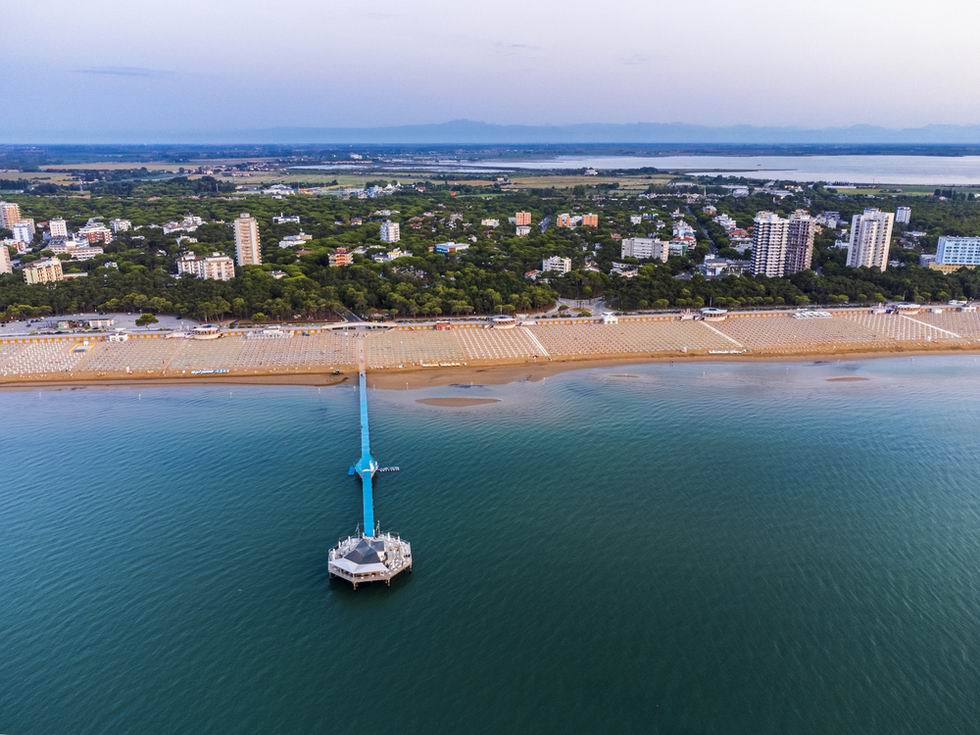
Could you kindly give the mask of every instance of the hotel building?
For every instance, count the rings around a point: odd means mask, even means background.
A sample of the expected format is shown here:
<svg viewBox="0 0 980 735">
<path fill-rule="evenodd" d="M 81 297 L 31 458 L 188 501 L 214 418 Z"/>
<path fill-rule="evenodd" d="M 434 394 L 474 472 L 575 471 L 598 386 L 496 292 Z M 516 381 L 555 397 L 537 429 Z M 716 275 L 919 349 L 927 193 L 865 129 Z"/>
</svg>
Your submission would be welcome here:
<svg viewBox="0 0 980 735">
<path fill-rule="evenodd" d="M 895 218 L 895 222 L 901 224 L 910 224 L 912 208 L 905 206 L 901 206 L 896 208 Z"/>
<path fill-rule="evenodd" d="M 542 261 L 542 272 L 555 272 L 561 274 L 569 273 L 572 267 L 572 262 L 570 258 L 557 256 L 552 256 Z"/>
<path fill-rule="evenodd" d="M 51 218 L 48 223 L 49 236 L 52 238 L 62 237 L 63 238 L 68 238 L 67 222 L 62 218 Z"/>
<path fill-rule="evenodd" d="M 814 242 L 817 224 L 816 220 L 806 210 L 797 210 L 789 219 L 784 275 L 791 275 L 811 268 Z"/>
<path fill-rule="evenodd" d="M 380 231 L 380 238 L 383 242 L 390 243 L 396 243 L 400 241 L 400 227 L 399 223 L 386 220 L 381 224 Z"/>
<path fill-rule="evenodd" d="M 235 278 L 234 261 L 229 257 L 216 252 L 207 257 L 200 257 L 195 254 L 187 254 L 181 257 L 177 263 L 178 275 L 190 274 L 199 279 L 206 280 L 213 280 L 228 281 Z"/>
<path fill-rule="evenodd" d="M 21 215 L 18 203 L 6 202 L 0 201 L 0 227 L 11 229 L 13 225 L 21 222 Z"/>
<path fill-rule="evenodd" d="M 980 265 L 980 237 L 967 237 L 943 236 L 939 238 L 935 259 L 928 264 L 930 268 L 947 272 L 953 272 L 961 268 L 975 268 Z"/>
<path fill-rule="evenodd" d="M 625 258 L 630 257 L 638 259 L 655 259 L 663 262 L 667 261 L 670 253 L 669 242 L 653 238 L 624 238 L 621 242 L 621 257 Z"/>
<path fill-rule="evenodd" d="M 61 261 L 56 257 L 43 259 L 27 265 L 23 270 L 25 280 L 27 284 L 42 284 L 56 282 L 64 280 L 64 276 Z"/>
<path fill-rule="evenodd" d="M 531 213 L 527 211 L 518 211 L 515 215 L 515 225 L 520 226 L 529 226 L 531 223 Z"/>
</svg>

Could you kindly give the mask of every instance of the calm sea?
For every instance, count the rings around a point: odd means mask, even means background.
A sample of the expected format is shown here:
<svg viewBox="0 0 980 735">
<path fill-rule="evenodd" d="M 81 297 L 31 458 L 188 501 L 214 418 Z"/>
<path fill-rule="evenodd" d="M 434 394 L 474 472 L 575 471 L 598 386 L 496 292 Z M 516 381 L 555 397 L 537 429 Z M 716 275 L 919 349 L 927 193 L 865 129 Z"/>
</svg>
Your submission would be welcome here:
<svg viewBox="0 0 980 735">
<path fill-rule="evenodd" d="M 0 393 L 0 733 L 163 733 L 752 733 L 976 733 L 980 719 L 980 475 L 977 422 L 980 415 L 980 359 L 969 356 L 831 363 L 663 364 L 571 371 L 540 383 L 371 392 L 373 442 L 380 461 L 402 469 L 379 479 L 376 505 L 381 523 L 412 540 L 418 568 L 391 587 L 350 588 L 327 580 L 326 550 L 358 521 L 359 485 L 344 472 L 358 452 L 356 393 L 350 388 L 209 387 Z M 499 404 L 452 410 L 419 405 L 416 398 L 439 395 L 496 397 Z"/>
</svg>

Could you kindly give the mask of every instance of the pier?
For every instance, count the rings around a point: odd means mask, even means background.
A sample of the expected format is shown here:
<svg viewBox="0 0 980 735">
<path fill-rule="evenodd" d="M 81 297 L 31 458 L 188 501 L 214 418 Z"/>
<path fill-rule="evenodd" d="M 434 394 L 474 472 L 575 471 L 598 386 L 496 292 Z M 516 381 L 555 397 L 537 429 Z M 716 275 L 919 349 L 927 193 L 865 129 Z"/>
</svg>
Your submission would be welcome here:
<svg viewBox="0 0 980 735">
<path fill-rule="evenodd" d="M 379 523 L 375 520 L 373 490 L 373 476 L 381 469 L 371 452 L 366 377 L 366 362 L 363 335 L 358 343 L 358 388 L 360 423 L 360 458 L 349 470 L 350 475 L 357 475 L 361 481 L 362 505 L 362 531 L 358 534 L 340 540 L 335 548 L 330 550 L 328 560 L 328 575 L 350 581 L 355 590 L 359 584 L 375 581 L 382 581 L 389 585 L 394 577 L 404 571 L 411 571 L 412 564 L 411 544 L 395 534 L 381 532 Z M 392 471 L 398 468 L 383 468 Z"/>
</svg>

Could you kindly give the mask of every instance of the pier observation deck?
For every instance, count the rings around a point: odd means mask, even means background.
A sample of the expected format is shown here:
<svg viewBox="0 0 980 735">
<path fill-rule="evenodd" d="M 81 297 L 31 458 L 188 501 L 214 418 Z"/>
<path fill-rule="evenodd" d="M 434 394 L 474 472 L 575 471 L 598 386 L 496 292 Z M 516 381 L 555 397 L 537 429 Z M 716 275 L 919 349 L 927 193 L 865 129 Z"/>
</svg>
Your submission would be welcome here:
<svg viewBox="0 0 980 735">
<path fill-rule="evenodd" d="M 349 469 L 349 474 L 359 476 L 361 480 L 362 504 L 362 531 L 358 534 L 340 540 L 335 548 L 330 550 L 328 558 L 328 569 L 330 576 L 345 579 L 356 589 L 358 584 L 375 581 L 383 581 L 390 586 L 391 579 L 404 571 L 411 571 L 412 564 L 411 544 L 395 534 L 381 532 L 379 523 L 375 520 L 373 490 L 373 479 L 380 466 L 371 453 L 366 380 L 366 363 L 362 336 L 359 342 L 359 369 L 358 388 L 359 400 L 361 451 L 358 461 Z"/>
</svg>

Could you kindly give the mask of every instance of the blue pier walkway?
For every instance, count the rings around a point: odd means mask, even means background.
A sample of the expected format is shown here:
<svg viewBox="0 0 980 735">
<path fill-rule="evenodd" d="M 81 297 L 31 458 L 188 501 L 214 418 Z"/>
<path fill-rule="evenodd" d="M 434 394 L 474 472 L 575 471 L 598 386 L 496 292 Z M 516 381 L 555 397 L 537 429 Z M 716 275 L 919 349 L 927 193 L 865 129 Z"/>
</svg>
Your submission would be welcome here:
<svg viewBox="0 0 980 735">
<path fill-rule="evenodd" d="M 373 502 L 373 477 L 378 469 L 378 464 L 371 454 L 369 428 L 366 377 L 365 369 L 362 364 L 359 374 L 359 393 L 361 440 L 361 456 L 353 468 L 360 477 L 362 482 L 363 532 L 365 536 L 375 536 L 375 524 Z"/>
</svg>

